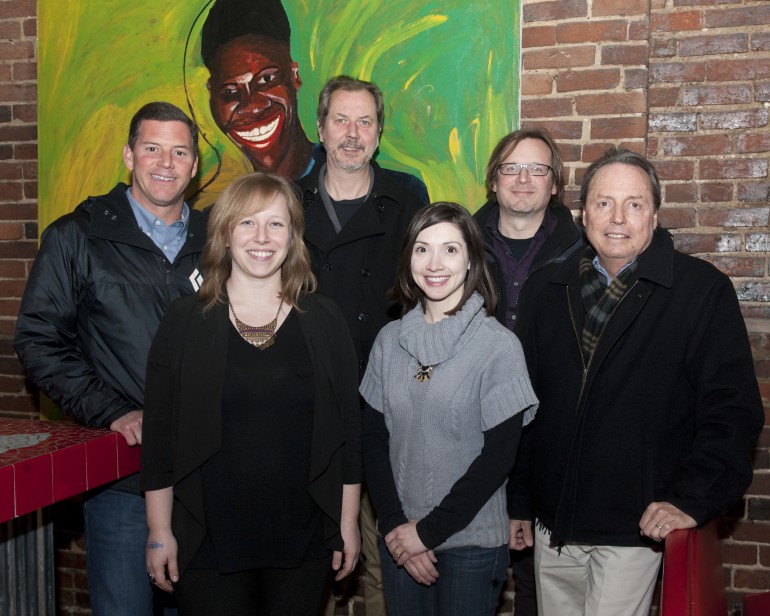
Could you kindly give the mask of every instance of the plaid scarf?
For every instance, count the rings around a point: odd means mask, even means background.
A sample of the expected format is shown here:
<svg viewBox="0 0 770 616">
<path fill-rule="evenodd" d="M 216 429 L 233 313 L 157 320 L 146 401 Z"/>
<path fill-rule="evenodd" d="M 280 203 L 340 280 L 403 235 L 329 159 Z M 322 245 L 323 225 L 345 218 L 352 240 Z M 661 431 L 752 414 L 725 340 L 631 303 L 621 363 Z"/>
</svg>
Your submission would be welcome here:
<svg viewBox="0 0 770 616">
<path fill-rule="evenodd" d="M 580 260 L 579 271 L 581 282 L 581 293 L 586 314 L 582 338 L 582 350 L 585 363 L 589 363 L 602 332 L 612 313 L 627 291 L 633 279 L 633 273 L 636 269 L 637 261 L 635 261 L 607 285 L 604 276 L 597 271 L 592 262 L 592 251 Z"/>
</svg>

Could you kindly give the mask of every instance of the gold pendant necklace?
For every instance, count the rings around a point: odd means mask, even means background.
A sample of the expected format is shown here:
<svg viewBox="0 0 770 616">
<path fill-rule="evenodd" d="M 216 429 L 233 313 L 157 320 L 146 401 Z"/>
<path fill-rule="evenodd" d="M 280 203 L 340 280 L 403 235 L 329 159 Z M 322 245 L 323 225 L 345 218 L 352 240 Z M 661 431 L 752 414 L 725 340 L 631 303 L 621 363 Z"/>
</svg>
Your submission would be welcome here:
<svg viewBox="0 0 770 616">
<path fill-rule="evenodd" d="M 242 338 L 250 344 L 262 350 L 269 348 L 274 343 L 278 319 L 283 303 L 281 299 L 278 310 L 274 319 L 265 325 L 261 326 L 252 326 L 242 322 L 238 317 L 231 302 L 229 305 L 233 315 L 238 333 Z"/>
<path fill-rule="evenodd" d="M 418 362 L 418 368 L 417 372 L 413 375 L 420 383 L 424 382 L 430 379 L 435 365 L 428 365 L 426 366 Z"/>
</svg>

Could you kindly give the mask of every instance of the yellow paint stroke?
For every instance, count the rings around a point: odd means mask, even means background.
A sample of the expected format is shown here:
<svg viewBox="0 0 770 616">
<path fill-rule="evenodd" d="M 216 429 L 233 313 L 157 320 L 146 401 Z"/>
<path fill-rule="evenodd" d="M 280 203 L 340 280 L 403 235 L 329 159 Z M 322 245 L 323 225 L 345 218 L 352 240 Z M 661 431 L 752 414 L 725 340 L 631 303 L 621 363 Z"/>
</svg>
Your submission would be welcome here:
<svg viewBox="0 0 770 616">
<path fill-rule="evenodd" d="M 470 124 L 470 128 L 472 132 L 473 136 L 473 156 L 476 161 L 478 161 L 478 142 L 479 130 L 481 125 L 478 115 Z"/>
<path fill-rule="evenodd" d="M 313 25 L 310 41 L 309 52 L 310 63 L 312 71 L 315 71 L 316 66 L 315 55 L 315 47 L 318 35 L 320 20 L 316 20 Z"/>
<path fill-rule="evenodd" d="M 453 127 L 450 133 L 448 147 L 453 160 L 453 163 L 457 163 L 458 159 L 460 155 L 460 144 L 458 132 L 456 127 Z"/>
<path fill-rule="evenodd" d="M 363 79 L 370 80 L 374 66 L 385 51 L 421 33 L 445 23 L 449 18 L 444 15 L 425 16 L 412 24 L 402 27 L 393 27 L 381 33 L 361 60 L 359 73 Z"/>
</svg>

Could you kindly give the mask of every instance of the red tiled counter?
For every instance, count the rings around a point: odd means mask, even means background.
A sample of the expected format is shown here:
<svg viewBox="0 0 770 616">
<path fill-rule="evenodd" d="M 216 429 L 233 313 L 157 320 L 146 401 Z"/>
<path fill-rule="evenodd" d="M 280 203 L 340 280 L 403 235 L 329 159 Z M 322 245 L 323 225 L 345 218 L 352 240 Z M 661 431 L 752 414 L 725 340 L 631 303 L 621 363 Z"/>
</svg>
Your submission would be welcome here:
<svg viewBox="0 0 770 616">
<path fill-rule="evenodd" d="M 104 429 L 86 428 L 70 422 L 0 419 L 0 522 L 34 511 L 58 501 L 100 486 L 138 471 L 140 467 L 140 447 L 128 447 L 121 434 Z"/>
</svg>

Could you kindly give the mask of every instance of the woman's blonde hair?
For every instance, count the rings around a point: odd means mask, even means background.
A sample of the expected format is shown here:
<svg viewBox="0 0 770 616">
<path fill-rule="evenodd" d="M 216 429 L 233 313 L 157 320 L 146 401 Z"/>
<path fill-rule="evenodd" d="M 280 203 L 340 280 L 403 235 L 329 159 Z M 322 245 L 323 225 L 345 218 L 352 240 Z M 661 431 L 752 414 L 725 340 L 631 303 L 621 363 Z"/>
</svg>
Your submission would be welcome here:
<svg viewBox="0 0 770 616">
<path fill-rule="evenodd" d="M 285 178 L 272 174 L 257 172 L 238 178 L 226 188 L 209 212 L 207 244 L 204 249 L 202 262 L 204 279 L 199 293 L 206 312 L 218 303 L 225 303 L 225 285 L 232 272 L 232 258 L 228 247 L 233 229 L 246 216 L 263 211 L 277 198 L 282 196 L 287 203 L 290 219 L 290 243 L 287 257 L 281 268 L 281 297 L 284 302 L 296 308 L 300 295 L 315 291 L 316 281 L 311 269 L 309 254 L 303 240 L 304 228 L 303 208 L 295 188 Z"/>
</svg>

